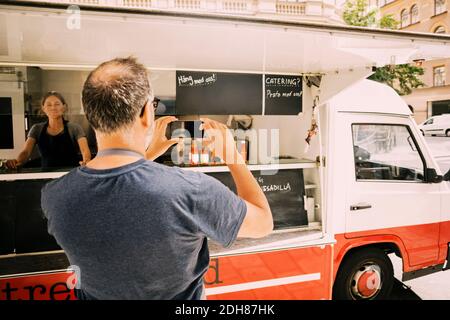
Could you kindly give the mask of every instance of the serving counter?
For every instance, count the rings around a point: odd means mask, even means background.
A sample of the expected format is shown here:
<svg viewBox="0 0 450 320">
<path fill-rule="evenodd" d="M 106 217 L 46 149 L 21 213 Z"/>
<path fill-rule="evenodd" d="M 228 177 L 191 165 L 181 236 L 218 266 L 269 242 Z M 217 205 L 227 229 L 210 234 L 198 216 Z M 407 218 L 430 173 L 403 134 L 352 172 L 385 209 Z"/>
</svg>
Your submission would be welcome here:
<svg viewBox="0 0 450 320">
<path fill-rule="evenodd" d="M 62 176 L 67 173 L 68 169 L 61 168 L 50 172 L 28 168 L 16 173 L 0 174 L 0 277 L 15 274 L 25 274 L 68 269 L 69 263 L 64 253 L 53 238 L 47 231 L 47 222 L 41 210 L 40 199 L 40 192 L 42 187 L 51 180 Z M 319 193 L 318 185 L 312 177 L 317 174 L 318 165 L 315 161 L 292 159 L 285 159 L 276 164 L 256 165 L 247 165 L 263 189 L 269 201 L 274 215 L 275 231 L 270 235 L 261 239 L 239 239 L 229 248 L 224 248 L 213 241 L 209 241 L 210 254 L 212 258 L 216 257 L 302 246 L 323 241 L 324 237 L 319 214 L 319 198 L 315 199 L 316 205 L 308 208 L 308 200 Z M 235 187 L 227 166 L 197 166 L 195 167 L 183 167 L 182 170 L 199 171 L 217 178 L 235 192 Z M 316 210 L 316 215 L 311 215 L 308 210 Z"/>
</svg>

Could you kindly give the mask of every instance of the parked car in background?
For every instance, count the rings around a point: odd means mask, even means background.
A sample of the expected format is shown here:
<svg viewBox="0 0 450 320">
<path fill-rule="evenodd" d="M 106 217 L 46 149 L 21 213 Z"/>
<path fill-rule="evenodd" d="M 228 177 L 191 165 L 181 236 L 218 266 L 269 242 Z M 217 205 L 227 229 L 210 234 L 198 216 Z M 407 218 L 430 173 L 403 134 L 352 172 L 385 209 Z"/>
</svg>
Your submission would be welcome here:
<svg viewBox="0 0 450 320">
<path fill-rule="evenodd" d="M 430 135 L 434 136 L 439 135 L 446 135 L 444 136 L 450 137 L 450 114 L 446 114 L 444 115 L 434 116 L 429 118 L 424 122 L 419 125 L 419 127 L 423 135 Z"/>
</svg>

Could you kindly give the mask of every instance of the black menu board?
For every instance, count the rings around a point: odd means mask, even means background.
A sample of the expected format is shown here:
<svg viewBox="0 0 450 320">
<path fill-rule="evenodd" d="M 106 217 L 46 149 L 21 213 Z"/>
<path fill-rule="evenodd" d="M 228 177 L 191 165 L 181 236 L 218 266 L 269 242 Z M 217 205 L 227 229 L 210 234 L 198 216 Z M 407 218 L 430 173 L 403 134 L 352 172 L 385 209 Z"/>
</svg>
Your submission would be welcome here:
<svg viewBox="0 0 450 320">
<path fill-rule="evenodd" d="M 264 83 L 265 91 L 265 97 L 264 95 L 265 102 L 264 115 L 296 115 L 302 112 L 302 97 L 303 93 L 302 88 L 302 76 L 269 75 L 265 75 Z"/>
<path fill-rule="evenodd" d="M 0 182 L 0 255 L 11 254 L 14 252 L 15 246 L 15 223 L 16 217 L 15 204 L 16 200 L 13 193 L 9 192 L 12 190 L 15 190 L 13 182 Z"/>
<path fill-rule="evenodd" d="M 216 115 L 241 114 L 256 115 L 262 115 L 262 75 L 258 74 L 225 73 L 215 72 L 204 72 L 176 71 L 176 115 L 183 115 L 201 114 Z"/>
<path fill-rule="evenodd" d="M 197 114 L 220 115 L 240 114 L 255 115 L 298 115 L 302 110 L 302 77 L 287 75 L 266 75 L 254 74 L 210 72 L 176 71 L 176 97 L 175 114 L 180 115 L 190 115 Z"/>
<path fill-rule="evenodd" d="M 299 227 L 308 225 L 307 213 L 305 209 L 304 202 L 305 191 L 303 173 L 302 169 L 287 169 L 289 170 L 267 171 L 252 171 L 252 173 L 260 185 L 269 202 L 273 216 L 275 229 L 282 229 Z M 236 194 L 236 188 L 233 180 L 229 172 L 207 173 L 217 179 L 227 186 Z"/>
<path fill-rule="evenodd" d="M 14 149 L 13 128 L 13 124 L 12 103 L 12 99 L 9 97 L 0 97 L 0 149 Z"/>
<path fill-rule="evenodd" d="M 0 254 L 12 253 L 15 249 L 15 253 L 41 252 L 46 251 L 61 250 L 53 237 L 47 233 L 47 221 L 44 216 L 41 207 L 41 189 L 50 179 L 38 179 L 36 180 L 27 180 L 5 181 L 0 181 L 0 189 L 1 193 L 0 198 Z"/>
</svg>

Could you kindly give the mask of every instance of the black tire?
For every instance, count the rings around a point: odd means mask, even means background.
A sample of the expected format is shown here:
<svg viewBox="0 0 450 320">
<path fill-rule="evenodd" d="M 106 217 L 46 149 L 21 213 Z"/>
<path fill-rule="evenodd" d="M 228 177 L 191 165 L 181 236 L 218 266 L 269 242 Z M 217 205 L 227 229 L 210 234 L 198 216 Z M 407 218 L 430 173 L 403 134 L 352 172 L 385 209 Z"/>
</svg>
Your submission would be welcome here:
<svg viewBox="0 0 450 320">
<path fill-rule="evenodd" d="M 356 251 L 345 257 L 339 269 L 333 288 L 333 299 L 338 300 L 383 300 L 388 299 L 391 293 L 394 282 L 394 275 L 392 263 L 389 258 L 382 250 L 375 248 L 368 248 Z M 377 275 L 380 274 L 380 279 L 373 291 L 377 292 L 370 296 L 361 296 L 358 290 L 359 287 L 354 279 L 362 272 L 368 268 L 368 266 L 377 270 Z M 361 275 L 358 279 L 363 279 Z M 369 284 L 369 280 L 367 280 L 367 284 Z"/>
<path fill-rule="evenodd" d="M 450 129 L 447 129 L 445 133 L 446 136 L 449 137 L 450 137 Z"/>
</svg>

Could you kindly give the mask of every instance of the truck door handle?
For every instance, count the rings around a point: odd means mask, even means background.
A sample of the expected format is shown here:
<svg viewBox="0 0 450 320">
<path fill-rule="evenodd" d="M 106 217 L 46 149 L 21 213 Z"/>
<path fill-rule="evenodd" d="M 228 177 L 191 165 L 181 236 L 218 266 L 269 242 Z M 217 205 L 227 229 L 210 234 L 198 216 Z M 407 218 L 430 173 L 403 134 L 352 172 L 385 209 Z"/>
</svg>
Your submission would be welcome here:
<svg viewBox="0 0 450 320">
<path fill-rule="evenodd" d="M 363 204 L 352 205 L 350 206 L 350 210 L 353 211 L 368 209 L 372 208 L 372 205 L 365 203 L 361 203 Z"/>
</svg>

